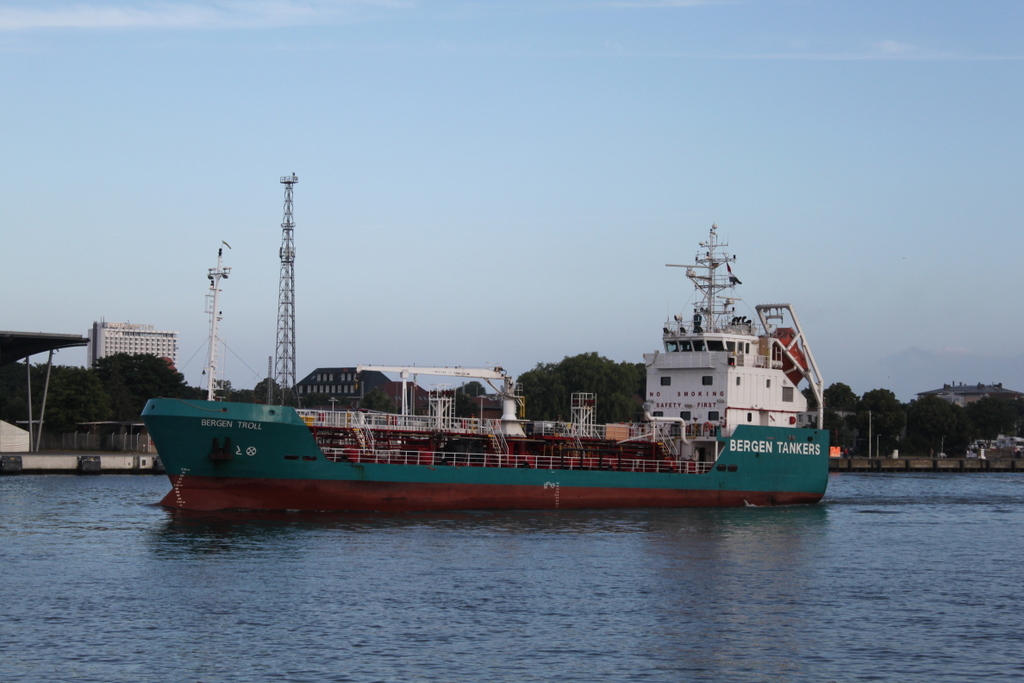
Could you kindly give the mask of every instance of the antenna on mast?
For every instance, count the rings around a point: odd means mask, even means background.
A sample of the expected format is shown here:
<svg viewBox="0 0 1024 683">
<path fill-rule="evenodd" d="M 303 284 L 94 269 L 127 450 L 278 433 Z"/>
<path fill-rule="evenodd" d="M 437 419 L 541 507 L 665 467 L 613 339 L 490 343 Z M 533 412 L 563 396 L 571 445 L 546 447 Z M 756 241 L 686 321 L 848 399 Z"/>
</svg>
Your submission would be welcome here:
<svg viewBox="0 0 1024 683">
<path fill-rule="evenodd" d="M 279 301 L 275 355 L 276 359 L 276 380 L 280 393 L 281 404 L 285 403 L 285 395 L 292 394 L 297 401 L 296 388 L 295 310 L 294 265 L 295 252 L 293 234 L 294 229 L 293 210 L 293 187 L 298 181 L 297 175 L 293 175 L 281 177 L 280 182 L 285 185 L 284 200 L 284 215 L 282 223 L 282 245 L 279 252 L 281 265 L 280 270 Z"/>
<path fill-rule="evenodd" d="M 730 264 L 736 261 L 736 257 L 724 251 L 723 248 L 728 246 L 728 242 L 719 242 L 717 232 L 717 224 L 712 224 L 708 239 L 699 243 L 702 250 L 696 255 L 694 264 L 666 264 L 666 266 L 687 268 L 686 274 L 702 297 L 702 301 L 694 305 L 693 330 L 695 334 L 724 331 L 726 315 L 734 312 L 734 304 L 741 299 L 734 297 L 719 297 L 723 290 L 742 284 L 732 271 Z M 720 266 L 725 266 L 725 273 L 719 271 Z"/>
</svg>

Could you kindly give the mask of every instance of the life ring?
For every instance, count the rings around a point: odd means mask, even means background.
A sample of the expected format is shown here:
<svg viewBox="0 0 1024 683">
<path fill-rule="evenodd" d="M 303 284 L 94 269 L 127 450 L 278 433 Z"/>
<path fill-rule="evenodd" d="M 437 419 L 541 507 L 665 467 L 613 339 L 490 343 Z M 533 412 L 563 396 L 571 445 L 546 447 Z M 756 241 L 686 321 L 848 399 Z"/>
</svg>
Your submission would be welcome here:
<svg viewBox="0 0 1024 683">
<path fill-rule="evenodd" d="M 705 422 L 704 425 L 704 429 L 705 433 L 711 433 L 713 430 L 713 425 L 709 422 Z"/>
<path fill-rule="evenodd" d="M 790 416 L 789 419 L 789 424 L 793 425 L 796 424 L 797 420 L 798 419 L 794 416 Z"/>
</svg>

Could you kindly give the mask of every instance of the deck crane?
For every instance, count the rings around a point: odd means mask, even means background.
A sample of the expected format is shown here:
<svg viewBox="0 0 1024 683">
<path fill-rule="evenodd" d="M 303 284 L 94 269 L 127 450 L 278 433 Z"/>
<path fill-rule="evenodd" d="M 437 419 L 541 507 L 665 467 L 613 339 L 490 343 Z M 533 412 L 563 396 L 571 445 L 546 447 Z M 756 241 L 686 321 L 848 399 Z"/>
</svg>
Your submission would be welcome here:
<svg viewBox="0 0 1024 683">
<path fill-rule="evenodd" d="M 402 366 L 359 365 L 356 372 L 371 371 L 399 373 L 402 383 L 402 402 L 401 411 L 402 415 L 408 415 L 407 392 L 407 384 L 409 375 L 423 374 L 485 380 L 501 398 L 503 407 L 501 421 L 502 433 L 511 436 L 525 436 L 517 415 L 517 400 L 514 394 L 514 381 L 499 365 L 491 369 L 482 368 Z M 499 389 L 491 380 L 498 380 L 502 383 Z"/>
</svg>

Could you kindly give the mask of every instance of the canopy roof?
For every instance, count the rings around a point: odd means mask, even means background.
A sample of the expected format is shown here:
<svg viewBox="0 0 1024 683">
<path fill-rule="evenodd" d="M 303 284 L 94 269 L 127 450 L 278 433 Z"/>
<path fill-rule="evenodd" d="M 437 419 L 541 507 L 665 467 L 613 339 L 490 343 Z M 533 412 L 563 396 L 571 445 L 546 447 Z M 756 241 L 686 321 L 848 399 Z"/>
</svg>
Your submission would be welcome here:
<svg viewBox="0 0 1024 683">
<path fill-rule="evenodd" d="M 0 331 L 0 366 L 16 362 L 35 354 L 63 348 L 87 345 L 89 340 L 81 335 Z"/>
</svg>

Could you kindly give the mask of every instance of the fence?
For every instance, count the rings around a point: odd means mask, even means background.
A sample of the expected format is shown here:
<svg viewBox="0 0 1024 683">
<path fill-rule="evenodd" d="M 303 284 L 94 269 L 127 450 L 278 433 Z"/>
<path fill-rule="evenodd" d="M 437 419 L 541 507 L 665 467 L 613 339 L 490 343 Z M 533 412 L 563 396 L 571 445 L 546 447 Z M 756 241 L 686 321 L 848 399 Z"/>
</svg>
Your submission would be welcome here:
<svg viewBox="0 0 1024 683">
<path fill-rule="evenodd" d="M 138 453 L 150 453 L 155 452 L 149 434 L 100 434 L 81 432 L 72 432 L 57 434 L 43 434 L 39 447 L 40 451 L 61 450 L 73 450 L 116 451 Z"/>
</svg>

